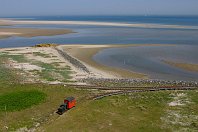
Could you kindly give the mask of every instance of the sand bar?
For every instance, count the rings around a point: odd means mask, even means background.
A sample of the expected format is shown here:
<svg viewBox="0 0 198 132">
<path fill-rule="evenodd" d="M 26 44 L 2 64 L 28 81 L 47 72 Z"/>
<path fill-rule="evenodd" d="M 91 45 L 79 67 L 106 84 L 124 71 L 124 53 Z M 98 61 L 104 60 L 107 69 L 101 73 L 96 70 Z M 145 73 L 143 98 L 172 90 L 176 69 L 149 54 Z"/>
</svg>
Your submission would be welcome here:
<svg viewBox="0 0 198 132">
<path fill-rule="evenodd" d="M 3 35 L 1 36 L 6 35 L 7 36 L 8 35 L 12 35 L 19 34 L 21 33 L 11 32 L 0 32 L 0 35 Z"/>
<path fill-rule="evenodd" d="M 109 22 L 101 22 L 85 21 L 32 21 L 26 20 L 28 21 L 12 20 L 4 20 L 4 23 L 11 24 L 11 25 L 24 24 L 51 24 L 68 25 L 82 25 L 99 26 L 107 26 L 124 27 L 128 27 L 145 28 L 162 28 L 179 29 L 198 29 L 198 27 L 196 26 L 187 26 L 173 25 L 157 24 L 152 24 L 146 23 L 148 24 L 134 23 L 125 23 Z"/>
<path fill-rule="evenodd" d="M 198 72 L 198 64 L 191 64 L 187 63 L 175 62 L 167 60 L 164 60 L 162 61 L 168 64 L 176 67 L 182 69 L 189 71 L 196 72 Z"/>
<path fill-rule="evenodd" d="M 1 20 L 0 18 L 0 26 L 11 26 L 12 24 L 7 20 Z"/>
<path fill-rule="evenodd" d="M 25 37 L 30 37 L 43 36 L 47 36 L 60 35 L 64 34 L 75 33 L 71 30 L 65 29 L 41 29 L 25 28 L 0 28 L 0 38 L 6 38 L 14 36 Z"/>
</svg>

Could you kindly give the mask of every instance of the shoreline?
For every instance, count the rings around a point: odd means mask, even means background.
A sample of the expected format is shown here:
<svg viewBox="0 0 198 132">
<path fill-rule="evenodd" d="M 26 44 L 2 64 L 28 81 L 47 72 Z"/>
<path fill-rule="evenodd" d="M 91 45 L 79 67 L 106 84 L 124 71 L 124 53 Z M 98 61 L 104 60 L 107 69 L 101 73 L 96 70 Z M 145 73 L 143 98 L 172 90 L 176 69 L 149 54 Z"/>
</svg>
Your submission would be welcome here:
<svg viewBox="0 0 198 132">
<path fill-rule="evenodd" d="M 144 23 L 146 24 L 141 23 L 137 24 L 138 23 L 126 23 L 110 22 L 103 22 L 87 21 L 38 21 L 22 20 L 24 21 L 19 20 L 5 19 L 7 20 L 0 19 L 0 22 L 1 20 L 3 24 L 13 25 L 28 24 L 39 24 L 44 25 L 48 24 L 55 25 L 53 24 L 66 25 L 80 25 L 97 26 L 106 26 L 121 27 L 125 27 L 142 28 L 159 28 L 168 29 L 166 28 L 175 29 L 198 29 L 198 27 L 196 26 L 190 26 L 176 25 L 158 24 L 154 24 Z"/>
<path fill-rule="evenodd" d="M 104 49 L 111 48 L 127 47 L 140 46 L 163 46 L 159 44 L 145 45 L 129 44 L 127 45 L 61 45 L 60 47 L 66 52 L 70 55 L 74 57 L 83 63 L 90 69 L 96 73 L 108 73 L 108 74 L 118 78 L 125 78 L 142 79 L 149 79 L 149 76 L 144 74 L 131 71 L 120 68 L 117 68 L 104 65 L 100 64 L 96 62 L 92 59 L 92 56 L 96 54 L 100 51 Z"/>
<path fill-rule="evenodd" d="M 113 75 L 119 78 L 123 78 L 142 79 L 150 79 L 150 75 L 149 74 L 139 73 L 135 71 L 131 71 L 124 69 L 111 66 L 103 65 L 105 64 L 100 64 L 96 62 L 92 59 L 93 56 L 99 52 L 104 49 L 113 48 L 133 47 L 136 46 L 140 47 L 141 46 L 165 46 L 163 45 L 158 44 L 146 45 L 129 44 L 127 45 L 63 45 L 61 46 L 67 53 L 76 58 L 82 62 L 88 67 L 90 67 L 94 70 L 98 72 L 101 71 L 108 74 Z M 165 63 L 171 66 L 173 66 L 179 69 L 182 69 L 186 71 L 197 72 L 198 70 L 198 66 L 197 64 L 179 63 Z M 168 46 L 172 46 L 174 45 L 170 45 Z M 98 70 L 100 71 L 97 71 Z"/>
</svg>

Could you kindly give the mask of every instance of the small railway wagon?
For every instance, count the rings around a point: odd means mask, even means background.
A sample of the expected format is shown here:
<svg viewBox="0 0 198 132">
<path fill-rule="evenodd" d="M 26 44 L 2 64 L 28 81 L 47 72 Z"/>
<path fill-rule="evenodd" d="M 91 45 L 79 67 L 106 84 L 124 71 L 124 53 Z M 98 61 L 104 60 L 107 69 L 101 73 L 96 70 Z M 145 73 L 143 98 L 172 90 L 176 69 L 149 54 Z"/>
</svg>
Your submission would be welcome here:
<svg viewBox="0 0 198 132">
<path fill-rule="evenodd" d="M 67 103 L 67 108 L 70 109 L 73 107 L 75 107 L 76 101 L 74 97 L 69 97 L 65 99 L 64 102 L 66 105 Z"/>
</svg>

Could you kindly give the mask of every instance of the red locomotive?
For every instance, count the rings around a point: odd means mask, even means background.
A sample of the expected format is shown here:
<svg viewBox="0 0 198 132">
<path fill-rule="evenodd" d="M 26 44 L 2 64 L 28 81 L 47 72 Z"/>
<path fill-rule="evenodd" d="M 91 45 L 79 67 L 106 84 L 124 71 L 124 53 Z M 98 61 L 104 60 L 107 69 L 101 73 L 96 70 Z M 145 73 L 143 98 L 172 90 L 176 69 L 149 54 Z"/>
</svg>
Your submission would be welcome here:
<svg viewBox="0 0 198 132">
<path fill-rule="evenodd" d="M 58 109 L 57 113 L 61 115 L 66 111 L 74 107 L 75 107 L 76 103 L 76 101 L 74 97 L 69 97 L 65 99 L 63 104 L 61 105 L 60 106 Z"/>
</svg>

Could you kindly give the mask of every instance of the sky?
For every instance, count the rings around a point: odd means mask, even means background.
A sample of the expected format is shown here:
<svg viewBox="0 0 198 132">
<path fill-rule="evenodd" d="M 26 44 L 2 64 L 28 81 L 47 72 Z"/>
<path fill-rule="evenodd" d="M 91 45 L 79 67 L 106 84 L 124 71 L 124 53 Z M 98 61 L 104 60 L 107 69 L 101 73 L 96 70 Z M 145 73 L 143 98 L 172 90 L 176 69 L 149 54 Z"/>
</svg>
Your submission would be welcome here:
<svg viewBox="0 0 198 132">
<path fill-rule="evenodd" d="M 0 0 L 0 16 L 40 16 L 61 15 L 198 15 L 198 0 Z"/>
</svg>

